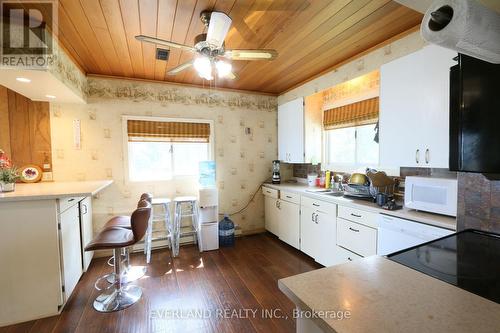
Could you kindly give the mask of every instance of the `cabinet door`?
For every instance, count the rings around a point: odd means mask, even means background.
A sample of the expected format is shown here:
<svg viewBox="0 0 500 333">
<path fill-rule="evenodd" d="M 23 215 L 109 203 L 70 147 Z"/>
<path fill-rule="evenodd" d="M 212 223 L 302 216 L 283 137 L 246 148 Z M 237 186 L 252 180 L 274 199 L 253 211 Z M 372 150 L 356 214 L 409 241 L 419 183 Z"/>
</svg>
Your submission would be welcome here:
<svg viewBox="0 0 500 333">
<path fill-rule="evenodd" d="M 278 151 L 279 159 L 286 162 L 295 163 L 304 163 L 304 102 L 302 97 L 278 106 Z"/>
<path fill-rule="evenodd" d="M 268 196 L 265 196 L 265 226 L 266 230 L 267 230 L 275 235 L 278 235 L 279 231 L 278 212 L 277 203 L 278 201 L 279 200 Z"/>
<path fill-rule="evenodd" d="M 317 210 L 316 214 L 317 230 L 318 234 L 317 239 L 318 248 L 318 252 L 315 258 L 317 262 L 325 266 L 329 266 L 333 265 L 337 263 L 336 242 L 336 214 L 328 214 Z"/>
<path fill-rule="evenodd" d="M 281 240 L 290 245 L 298 249 L 300 247 L 299 243 L 300 233 L 300 206 L 296 204 L 285 201 L 280 200 L 279 207 L 279 213 L 278 217 L 279 225 L 279 231 L 278 235 Z"/>
<path fill-rule="evenodd" d="M 381 66 L 380 103 L 380 165 L 384 167 L 418 166 L 429 167 L 448 167 L 449 92 L 449 69 L 454 63 L 452 59 L 457 53 L 435 45 L 430 45 L 416 52 Z"/>
<path fill-rule="evenodd" d="M 78 205 L 76 204 L 59 215 L 60 231 L 60 237 L 62 269 L 63 281 L 65 289 L 65 300 L 67 300 L 71 294 L 80 278 L 82 273 L 82 261 L 80 235 L 80 225 Z"/>
<path fill-rule="evenodd" d="M 83 265 L 83 270 L 86 271 L 93 257 L 93 251 L 84 251 L 85 246 L 93 239 L 92 210 L 91 199 L 92 198 L 88 197 L 79 202 L 80 219 L 81 233 L 81 246 Z"/>
<path fill-rule="evenodd" d="M 315 221 L 316 211 L 308 207 L 303 206 L 301 207 L 300 222 L 300 250 L 310 256 L 316 259 L 318 252 L 318 227 Z"/>
<path fill-rule="evenodd" d="M 441 168 L 449 168 L 449 103 L 450 85 L 449 78 L 450 68 L 457 63 L 452 59 L 457 56 L 457 52 L 434 45 L 430 45 L 422 49 L 422 57 L 426 65 L 425 90 L 422 91 L 421 101 L 422 105 L 421 109 L 424 111 L 422 128 L 423 132 L 420 139 L 424 142 L 422 148 L 422 164 L 428 167 Z"/>
</svg>

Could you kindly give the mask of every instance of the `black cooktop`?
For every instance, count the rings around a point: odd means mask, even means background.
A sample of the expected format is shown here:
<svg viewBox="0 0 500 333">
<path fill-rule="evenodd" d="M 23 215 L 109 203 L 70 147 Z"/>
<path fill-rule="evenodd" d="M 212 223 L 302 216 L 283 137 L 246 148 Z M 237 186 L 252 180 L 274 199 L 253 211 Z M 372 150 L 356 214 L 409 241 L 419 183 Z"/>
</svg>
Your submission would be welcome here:
<svg viewBox="0 0 500 333">
<path fill-rule="evenodd" d="M 500 235 L 469 229 L 423 244 L 391 254 L 386 257 L 391 260 L 446 282 L 500 304 Z"/>
</svg>

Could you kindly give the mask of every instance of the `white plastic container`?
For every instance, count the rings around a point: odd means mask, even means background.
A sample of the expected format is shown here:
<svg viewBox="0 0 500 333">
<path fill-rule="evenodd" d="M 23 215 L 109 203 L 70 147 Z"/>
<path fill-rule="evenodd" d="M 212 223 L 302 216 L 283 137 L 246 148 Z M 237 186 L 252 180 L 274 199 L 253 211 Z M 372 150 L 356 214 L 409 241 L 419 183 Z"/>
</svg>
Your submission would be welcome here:
<svg viewBox="0 0 500 333">
<path fill-rule="evenodd" d="M 316 183 L 317 174 L 308 174 L 307 177 L 307 183 L 309 187 L 313 187 L 317 184 Z"/>
<path fill-rule="evenodd" d="M 200 225 L 199 236 L 199 248 L 201 252 L 206 251 L 215 250 L 219 248 L 218 226 L 218 222 L 212 222 L 210 223 L 203 223 Z"/>
</svg>

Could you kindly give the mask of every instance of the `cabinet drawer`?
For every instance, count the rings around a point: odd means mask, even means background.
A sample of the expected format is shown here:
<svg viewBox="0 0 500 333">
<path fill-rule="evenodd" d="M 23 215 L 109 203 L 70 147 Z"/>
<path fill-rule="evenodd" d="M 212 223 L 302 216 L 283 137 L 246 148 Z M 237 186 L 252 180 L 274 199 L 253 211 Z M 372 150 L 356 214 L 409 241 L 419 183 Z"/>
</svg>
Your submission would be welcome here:
<svg viewBox="0 0 500 333">
<path fill-rule="evenodd" d="M 344 247 L 337 246 L 336 250 L 339 258 L 340 263 L 343 263 L 353 261 L 360 259 L 364 258 L 358 255 L 348 250 L 343 248 Z"/>
<path fill-rule="evenodd" d="M 290 192 L 280 191 L 280 196 L 281 200 L 287 201 L 293 203 L 300 204 L 300 195 L 295 193 Z"/>
<path fill-rule="evenodd" d="M 273 198 L 278 199 L 279 193 L 279 191 L 278 190 L 263 186 L 262 189 L 263 196 L 264 195 Z"/>
<path fill-rule="evenodd" d="M 325 213 L 330 214 L 336 214 L 337 206 L 336 204 L 323 201 L 308 197 L 304 196 L 302 196 L 301 201 L 301 205 L 307 207 L 312 208 Z"/>
<path fill-rule="evenodd" d="M 79 204 L 77 203 L 85 198 L 83 197 L 66 197 L 62 198 L 59 198 L 58 201 L 58 213 L 60 214 L 62 213 L 71 207 L 77 204 Z"/>
<path fill-rule="evenodd" d="M 353 222 L 338 218 L 337 221 L 337 245 L 338 245 L 355 253 L 364 257 L 374 255 L 376 254 L 377 238 L 377 230 L 358 223 Z"/>
<path fill-rule="evenodd" d="M 378 214 L 361 210 L 355 208 L 344 206 L 339 205 L 338 210 L 338 217 L 351 221 L 363 224 L 370 227 L 375 228 L 377 227 L 377 218 Z"/>
</svg>

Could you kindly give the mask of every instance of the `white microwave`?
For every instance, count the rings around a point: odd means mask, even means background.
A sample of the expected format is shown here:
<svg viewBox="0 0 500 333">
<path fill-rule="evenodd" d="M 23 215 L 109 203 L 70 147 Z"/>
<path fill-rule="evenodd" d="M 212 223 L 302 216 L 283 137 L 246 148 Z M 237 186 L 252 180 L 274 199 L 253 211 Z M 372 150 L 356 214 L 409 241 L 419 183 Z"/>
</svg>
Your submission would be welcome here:
<svg viewBox="0 0 500 333">
<path fill-rule="evenodd" d="M 457 203 L 458 199 L 457 194 L 457 179 L 439 178 L 415 176 L 407 176 L 405 180 L 405 188 L 404 203 L 406 207 L 413 209 L 452 216 L 457 216 Z"/>
</svg>

